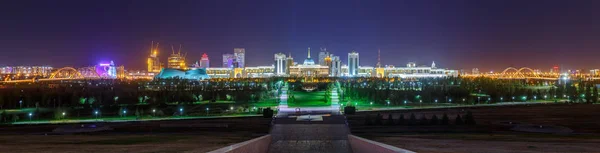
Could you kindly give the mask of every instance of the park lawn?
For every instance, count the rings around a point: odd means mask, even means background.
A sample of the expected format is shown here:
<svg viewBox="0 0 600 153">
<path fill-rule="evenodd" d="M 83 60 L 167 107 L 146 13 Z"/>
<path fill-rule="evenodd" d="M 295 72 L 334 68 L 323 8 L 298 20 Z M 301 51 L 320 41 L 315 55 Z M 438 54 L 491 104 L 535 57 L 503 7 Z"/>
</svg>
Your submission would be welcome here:
<svg viewBox="0 0 600 153">
<path fill-rule="evenodd" d="M 325 102 L 325 92 L 327 91 L 321 91 L 309 92 L 297 91 L 293 93 L 295 100 L 288 100 L 288 106 L 293 107 L 316 107 L 331 106 L 331 102 Z"/>
</svg>

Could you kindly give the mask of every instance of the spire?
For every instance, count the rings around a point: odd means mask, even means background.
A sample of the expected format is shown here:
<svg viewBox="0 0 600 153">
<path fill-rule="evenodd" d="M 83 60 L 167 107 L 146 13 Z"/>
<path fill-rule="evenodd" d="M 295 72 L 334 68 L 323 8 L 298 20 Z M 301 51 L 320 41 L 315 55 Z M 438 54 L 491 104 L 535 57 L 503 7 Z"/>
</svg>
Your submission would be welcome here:
<svg viewBox="0 0 600 153">
<path fill-rule="evenodd" d="M 308 47 L 308 58 L 310 58 L 310 47 Z"/>
<path fill-rule="evenodd" d="M 435 62 L 433 61 L 431 66 L 432 68 L 436 68 Z"/>
<path fill-rule="evenodd" d="M 378 57 L 376 66 L 379 68 L 381 68 L 380 55 L 380 49 L 378 49 Z"/>
</svg>

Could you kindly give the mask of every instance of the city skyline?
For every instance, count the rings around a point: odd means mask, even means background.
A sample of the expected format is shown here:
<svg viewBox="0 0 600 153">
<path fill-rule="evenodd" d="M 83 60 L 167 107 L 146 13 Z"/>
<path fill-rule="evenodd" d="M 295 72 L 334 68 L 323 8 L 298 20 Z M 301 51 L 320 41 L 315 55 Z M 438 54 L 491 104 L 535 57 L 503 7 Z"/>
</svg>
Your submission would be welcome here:
<svg viewBox="0 0 600 153">
<path fill-rule="evenodd" d="M 381 61 L 383 65 L 403 65 L 409 61 L 426 65 L 435 60 L 440 67 L 469 70 L 476 67 L 483 72 L 491 70 L 499 71 L 507 67 L 529 67 L 544 70 L 557 66 L 567 69 L 596 69 L 600 62 L 594 58 L 600 56 L 600 44 L 593 42 L 600 33 L 597 12 L 593 8 L 599 4 L 594 1 L 579 1 L 565 4 L 561 1 L 515 1 L 502 2 L 474 1 L 467 3 L 440 1 L 423 2 L 393 1 L 359 1 L 355 2 L 337 1 L 318 2 L 284 1 L 223 2 L 207 1 L 190 1 L 143 3 L 114 1 L 100 1 L 82 2 L 74 1 L 46 2 L 32 1 L 2 2 L 2 8 L 5 12 L 0 17 L 12 21 L 1 24 L 0 38 L 5 42 L 0 48 L 4 54 L 0 59 L 0 65 L 49 65 L 54 67 L 73 66 L 77 67 L 93 65 L 101 61 L 113 60 L 129 69 L 145 69 L 149 41 L 161 42 L 161 61 L 165 61 L 170 51 L 169 46 L 183 44 L 183 52 L 188 53 L 188 65 L 205 53 L 214 60 L 225 53 L 231 53 L 232 48 L 246 48 L 245 60 L 248 66 L 272 65 L 272 55 L 280 52 L 302 58 L 306 47 L 327 48 L 330 53 L 340 56 L 343 63 L 348 63 L 346 54 L 354 49 L 361 54 L 361 65 L 375 66 L 377 62 L 377 50 L 381 50 Z M 240 4 L 233 9 L 223 9 L 234 4 Z"/>
</svg>

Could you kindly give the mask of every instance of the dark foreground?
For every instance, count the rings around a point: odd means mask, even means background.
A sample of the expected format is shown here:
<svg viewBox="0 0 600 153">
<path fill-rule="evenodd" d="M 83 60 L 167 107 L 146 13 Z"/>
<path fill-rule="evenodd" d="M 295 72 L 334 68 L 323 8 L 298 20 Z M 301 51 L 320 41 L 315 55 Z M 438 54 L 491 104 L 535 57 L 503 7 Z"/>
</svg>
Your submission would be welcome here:
<svg viewBox="0 0 600 153">
<path fill-rule="evenodd" d="M 206 152 L 237 143 L 267 134 L 269 129 L 270 119 L 266 119 L 254 117 L 252 118 L 216 119 L 204 120 L 190 120 L 168 121 L 145 122 L 119 123 L 107 124 L 115 129 L 107 132 L 99 132 L 84 134 L 57 134 L 51 133 L 52 129 L 59 125 L 11 126 L 2 126 L 0 129 L 0 152 L 86 152 Z"/>
<path fill-rule="evenodd" d="M 504 106 L 469 108 L 435 109 L 395 111 L 368 112 L 372 114 L 381 113 L 386 119 L 390 112 L 396 119 L 400 114 L 404 114 L 405 118 L 413 112 L 418 119 L 424 115 L 429 119 L 435 114 L 438 118 L 446 112 L 452 122 L 457 114 L 464 114 L 467 110 L 472 112 L 478 125 L 373 125 L 369 126 L 365 125 L 364 117 L 367 112 L 361 112 L 356 115 L 349 116 L 350 127 L 353 134 L 398 147 L 418 152 L 444 152 L 448 153 L 481 152 L 491 153 L 514 152 L 530 153 L 537 152 L 600 152 L 600 147 L 596 146 L 600 143 L 600 122 L 597 118 L 600 114 L 600 105 L 588 104 L 539 104 L 541 105 Z M 541 125 L 545 127 L 556 126 L 565 127 L 571 129 L 572 133 L 550 133 L 520 132 L 511 130 L 514 125 L 506 125 L 507 121 L 519 124 Z"/>
</svg>

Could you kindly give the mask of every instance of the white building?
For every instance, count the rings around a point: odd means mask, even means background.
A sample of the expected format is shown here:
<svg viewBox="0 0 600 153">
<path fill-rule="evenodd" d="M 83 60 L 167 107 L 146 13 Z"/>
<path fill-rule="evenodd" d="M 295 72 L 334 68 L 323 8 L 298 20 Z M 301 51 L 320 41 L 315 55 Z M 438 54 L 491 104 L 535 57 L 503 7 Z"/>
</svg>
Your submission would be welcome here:
<svg viewBox="0 0 600 153">
<path fill-rule="evenodd" d="M 278 53 L 274 55 L 274 62 L 275 74 L 281 76 L 281 75 L 285 75 L 287 72 L 287 67 L 286 63 L 287 63 L 286 59 L 286 55 L 282 53 Z"/>
<path fill-rule="evenodd" d="M 350 52 L 352 53 L 348 53 L 348 68 L 349 76 L 354 76 L 358 74 L 358 69 L 360 64 L 359 55 L 360 54 L 355 51 Z"/>
</svg>

